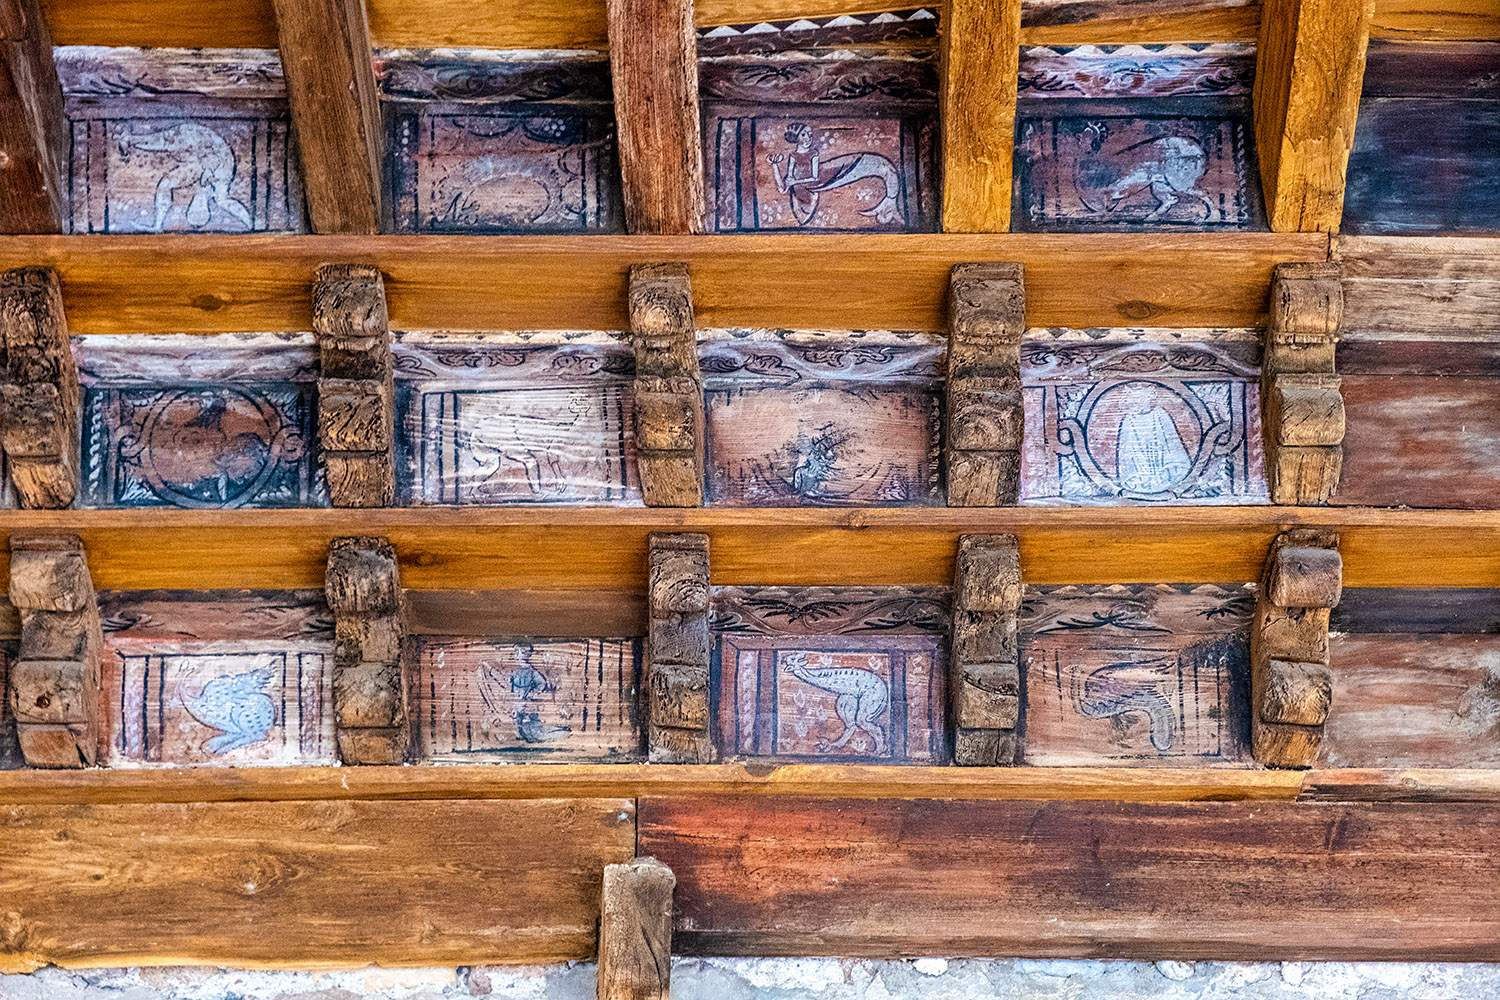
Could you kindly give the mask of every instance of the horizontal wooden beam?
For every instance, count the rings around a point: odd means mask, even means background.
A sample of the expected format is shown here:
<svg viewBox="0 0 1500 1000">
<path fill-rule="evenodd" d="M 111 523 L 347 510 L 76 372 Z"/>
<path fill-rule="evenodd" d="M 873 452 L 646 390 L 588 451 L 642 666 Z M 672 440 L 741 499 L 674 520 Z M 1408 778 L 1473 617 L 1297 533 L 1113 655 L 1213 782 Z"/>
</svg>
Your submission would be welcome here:
<svg viewBox="0 0 1500 1000">
<path fill-rule="evenodd" d="M 1089 508 L 1025 508 L 741 509 L 551 508 L 203 511 L 0 511 L 0 535 L 66 531 L 82 537 L 98 589 L 320 588 L 330 539 L 354 535 L 388 537 L 400 555 L 403 584 L 414 590 L 591 590 L 645 592 L 647 536 L 652 532 L 704 532 L 711 538 L 712 582 L 727 585 L 950 585 L 958 539 L 962 534 L 1017 534 L 1027 583 L 1228 582 L 1258 580 L 1273 538 L 1287 527 L 1321 527 L 1339 532 L 1347 587 L 1500 587 L 1500 512 L 1267 507 Z"/>
<path fill-rule="evenodd" d="M 1102 800 L 1143 802 L 1340 800 L 1352 801 L 1500 802 L 1500 769 L 1464 769 L 1271 771 L 1254 768 L 1013 767 L 975 768 L 832 764 L 585 764 L 550 763 L 369 768 L 307 767 L 0 771 L 0 805 L 68 805 L 146 803 L 573 798 L 629 798 L 686 795 L 788 796 L 809 795 L 840 799 Z"/>
<path fill-rule="evenodd" d="M 364 263 L 384 271 L 392 329 L 490 330 L 548 328 L 627 330 L 627 272 L 631 265 L 681 261 L 690 267 L 697 325 L 851 329 L 944 330 L 949 273 L 956 262 L 991 260 L 1017 261 L 1025 267 L 1030 326 L 1234 327 L 1261 324 L 1266 316 L 1272 267 L 1278 262 L 1325 260 L 1328 242 L 1321 234 L 1190 234 L 1186 235 L 823 235 L 512 237 L 379 236 L 69 237 L 0 237 L 0 269 L 34 265 L 52 266 L 61 278 L 69 324 L 74 334 L 310 330 L 311 289 L 317 267 L 332 263 Z"/>
</svg>

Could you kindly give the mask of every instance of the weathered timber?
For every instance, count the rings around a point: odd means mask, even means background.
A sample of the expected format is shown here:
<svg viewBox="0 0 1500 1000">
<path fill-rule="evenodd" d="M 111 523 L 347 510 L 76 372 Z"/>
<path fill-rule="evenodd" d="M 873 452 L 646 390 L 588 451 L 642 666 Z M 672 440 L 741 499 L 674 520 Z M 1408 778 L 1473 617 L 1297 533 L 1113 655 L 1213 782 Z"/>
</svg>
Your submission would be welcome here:
<svg viewBox="0 0 1500 1000">
<path fill-rule="evenodd" d="M 654 534 L 649 538 L 648 635 L 641 694 L 648 727 L 648 759 L 653 762 L 708 763 L 717 757 L 710 730 L 709 544 L 706 534 L 668 535 Z"/>
<path fill-rule="evenodd" d="M 1270 313 L 1262 371 L 1262 406 L 1268 485 L 1273 504 L 1327 504 L 1338 487 L 1342 467 L 1345 413 L 1340 380 L 1335 373 L 1335 354 L 1345 302 L 1338 264 L 1277 264 L 1272 283 Z"/>
<path fill-rule="evenodd" d="M 205 964 L 256 967 L 454 965 L 469 961 L 545 963 L 592 957 L 595 948 L 601 869 L 634 856 L 634 805 L 619 797 L 514 801 L 260 802 L 13 807 L 0 820 L 8 857 L 0 878 L 10 932 L 0 942 L 0 971 L 30 970 L 46 963 L 68 966 Z"/>
<path fill-rule="evenodd" d="M 638 265 L 630 269 L 629 312 L 636 362 L 634 409 L 636 454 L 643 498 L 648 506 L 693 507 L 703 504 L 704 455 L 704 407 L 701 372 L 697 356 L 691 285 L 687 266 L 682 264 Z"/>
<path fill-rule="evenodd" d="M 1292 529 L 1281 534 L 1273 545 L 1262 581 L 1251 639 L 1251 740 L 1256 761 L 1272 767 L 1310 768 L 1318 756 L 1332 699 L 1332 679 L 1329 669 L 1329 610 L 1339 603 L 1343 584 L 1342 564 L 1336 533 L 1314 529 Z"/>
<path fill-rule="evenodd" d="M 599 933 L 597 993 L 598 1000 L 669 1000 L 674 875 L 668 867 L 649 857 L 638 857 L 626 864 L 607 865 L 604 869 Z"/>
<path fill-rule="evenodd" d="M 336 642 L 333 687 L 336 726 L 341 758 L 345 764 L 402 764 L 411 743 L 405 656 L 406 620 L 405 598 L 394 548 L 385 539 L 365 537 L 338 538 L 330 544 L 326 581 L 327 601 L 335 616 Z"/>
<path fill-rule="evenodd" d="M 626 224 L 630 233 L 698 235 L 704 231 L 705 187 L 699 108 L 698 66 L 692 0 L 607 0 L 609 49 Z"/>
<path fill-rule="evenodd" d="M 1023 592 L 1020 557 L 1016 537 L 1007 535 L 969 535 L 960 537 L 955 576 L 950 677 L 955 763 L 961 765 L 1005 765 L 1016 763 L 1021 710 L 1018 622 Z"/>
<path fill-rule="evenodd" d="M 1497 805 L 1350 805 L 1294 802 L 1170 804 L 857 800 L 680 796 L 639 799 L 639 848 L 669 865 L 677 877 L 674 944 L 681 953 L 881 956 L 921 954 L 1241 960 L 1484 960 L 1500 945 L 1500 859 L 1491 848 L 1500 831 Z"/>
<path fill-rule="evenodd" d="M 0 392 L 0 436 L 20 505 L 35 508 L 64 508 L 72 506 L 77 492 L 79 460 L 78 422 L 80 391 L 57 274 L 47 268 L 22 268 L 0 275 L 0 338 L 6 350 L 5 371 Z"/>
<path fill-rule="evenodd" d="M 24 758 L 31 767 L 78 768 L 94 764 L 98 752 L 102 641 L 94 590 L 82 544 L 75 536 L 12 536 L 9 590 L 10 603 L 19 610 L 21 621 L 20 651 L 9 672 L 7 696 Z"/>
<path fill-rule="evenodd" d="M 1020 344 L 1026 325 L 1024 273 L 1021 263 L 987 263 L 955 265 L 950 277 L 946 455 L 949 506 L 1014 506 L 1019 498 L 1024 416 L 1020 378 Z"/>
<path fill-rule="evenodd" d="M 376 233 L 380 229 L 383 128 L 371 57 L 372 47 L 364 0 L 274 0 L 279 47 L 302 165 L 308 211 L 313 231 L 325 233 Z"/>
<path fill-rule="evenodd" d="M 1346 168 L 1352 146 L 1374 0 L 1264 0 L 1253 95 L 1255 130 L 1267 216 L 1271 229 L 1278 232 L 1307 231 L 1336 232 L 1342 215 Z"/>
<path fill-rule="evenodd" d="M 337 507 L 378 507 L 391 505 L 395 498 L 394 453 L 394 389 L 391 341 L 383 280 L 378 269 L 361 265 L 331 265 L 320 268 L 313 291 L 312 325 L 319 344 L 321 358 L 318 407 L 318 436 L 331 502 Z"/>
<path fill-rule="evenodd" d="M 945 232 L 1007 232 L 1010 227 L 1012 170 L 1020 42 L 1022 0 L 951 0 L 943 11 L 940 81 L 943 155 L 942 228 Z"/>
<path fill-rule="evenodd" d="M 51 37 L 40 0 L 0 0 L 0 233 L 60 233 L 66 213 L 65 166 L 69 138 L 61 88 L 53 56 Z"/>
</svg>

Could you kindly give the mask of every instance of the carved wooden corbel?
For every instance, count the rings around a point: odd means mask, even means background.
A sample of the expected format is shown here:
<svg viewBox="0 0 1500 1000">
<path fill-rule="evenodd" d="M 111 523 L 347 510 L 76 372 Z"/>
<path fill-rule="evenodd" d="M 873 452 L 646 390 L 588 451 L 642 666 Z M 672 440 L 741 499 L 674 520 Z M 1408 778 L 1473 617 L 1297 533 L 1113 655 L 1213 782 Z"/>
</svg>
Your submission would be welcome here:
<svg viewBox="0 0 1500 1000">
<path fill-rule="evenodd" d="M 627 864 L 609 864 L 604 869 L 599 933 L 597 991 L 597 1000 L 670 1000 L 672 898 L 676 877 L 669 867 L 651 857 L 637 857 Z"/>
<path fill-rule="evenodd" d="M 382 275 L 376 268 L 362 265 L 328 265 L 319 269 L 313 292 L 313 325 L 321 356 L 318 408 L 318 436 L 331 502 L 335 507 L 379 507 L 392 505 L 395 497 L 394 456 L 394 390 L 391 340 Z"/>
<path fill-rule="evenodd" d="M 1342 319 L 1343 297 L 1339 265 L 1331 263 L 1294 263 L 1277 265 L 1273 276 L 1270 317 L 1263 362 L 1262 407 L 1270 498 L 1276 504 L 1326 504 L 1337 489 L 1342 467 L 1345 416 L 1339 378 L 1335 373 L 1335 351 Z"/>
<path fill-rule="evenodd" d="M 33 267 L 10 270 L 0 277 L 0 335 L 7 351 L 4 382 L 0 387 L 0 426 L 3 430 L 3 445 L 20 506 L 28 508 L 58 509 L 72 506 L 76 495 L 79 463 L 79 386 L 58 279 L 50 269 Z"/>
<path fill-rule="evenodd" d="M 20 613 L 21 633 L 18 658 L 10 673 L 8 694 L 23 756 L 30 767 L 79 768 L 95 764 L 99 742 L 98 723 L 101 677 L 102 638 L 95 594 L 81 541 L 75 536 L 11 537 L 10 600 Z"/>
<path fill-rule="evenodd" d="M 629 310 L 636 365 L 634 408 L 635 446 L 644 502 L 649 506 L 692 507 L 703 504 L 704 454 L 704 406 L 688 269 L 686 264 L 635 265 L 630 269 Z"/>
<path fill-rule="evenodd" d="M 1342 587 L 1342 563 L 1336 534 L 1323 530 L 1297 529 L 1284 532 L 1273 543 L 1259 597 L 1251 645 L 1252 673 L 1252 748 L 1255 759 L 1267 767 L 1310 768 L 1317 757 L 1332 697 L 1329 651 L 1330 610 L 1339 603 Z"/>
<path fill-rule="evenodd" d="M 960 538 L 955 579 L 950 683 L 953 718 L 955 764 L 979 766 L 1015 764 L 1018 747 L 1017 734 L 1021 712 L 1018 626 L 1023 590 L 1017 540 L 1012 535 L 968 535 Z"/>
<path fill-rule="evenodd" d="M 717 758 L 710 731 L 709 682 L 710 668 L 709 589 L 709 543 L 706 534 L 652 534 L 649 541 L 648 635 L 643 684 L 643 695 L 648 732 L 648 759 L 653 762 L 708 763 Z"/>
<path fill-rule="evenodd" d="M 409 743 L 409 722 L 404 648 L 406 636 L 406 607 L 395 551 L 388 541 L 378 537 L 337 538 L 330 544 L 325 583 L 327 601 L 335 616 L 336 642 L 334 678 L 335 719 L 341 758 L 345 764 L 400 764 L 405 759 Z"/>
<path fill-rule="evenodd" d="M 1023 266 L 1015 263 L 968 263 L 954 266 L 950 280 L 946 455 L 948 505 L 953 506 L 1014 506 L 1019 499 L 1023 414 L 1020 378 L 1020 346 L 1025 327 Z"/>
</svg>

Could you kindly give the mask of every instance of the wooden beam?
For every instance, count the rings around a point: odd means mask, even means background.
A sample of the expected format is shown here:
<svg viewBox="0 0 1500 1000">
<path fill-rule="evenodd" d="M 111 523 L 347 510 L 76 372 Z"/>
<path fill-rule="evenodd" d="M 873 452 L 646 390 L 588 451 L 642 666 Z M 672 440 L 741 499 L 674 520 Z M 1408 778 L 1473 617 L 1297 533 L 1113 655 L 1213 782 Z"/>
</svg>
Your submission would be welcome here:
<svg viewBox="0 0 1500 1000">
<path fill-rule="evenodd" d="M 363 265 L 331 265 L 319 269 L 313 291 L 312 326 L 319 345 L 318 440 L 331 502 L 335 507 L 383 507 L 395 503 L 395 390 L 391 338 L 383 283 L 379 270 Z"/>
<path fill-rule="evenodd" d="M 1335 372 L 1336 347 L 1343 321 L 1344 295 L 1337 263 L 1277 265 L 1273 277 L 1270 314 L 1262 366 L 1261 400 L 1268 485 L 1271 501 L 1278 504 L 1327 504 L 1338 488 L 1342 471 L 1345 413 L 1340 380 Z"/>
<path fill-rule="evenodd" d="M 1374 0 L 1266 0 L 1263 10 L 1253 94 L 1255 129 L 1265 205 L 1271 230 L 1278 232 L 1336 232 L 1341 219 L 1348 159 L 1352 147 Z"/>
<path fill-rule="evenodd" d="M 598 951 L 598 974 L 596 995 L 599 1000 L 670 1000 L 673 873 L 654 858 L 635 858 L 627 864 L 609 865 L 604 869 Z"/>
<path fill-rule="evenodd" d="M 1183 42 L 1253 41 L 1258 35 L 1261 3 L 1257 0 L 1134 0 L 1126 5 L 1114 0 L 1023 0 L 1022 45 L 1136 44 Z"/>
<path fill-rule="evenodd" d="M 1371 37 L 1420 41 L 1500 41 L 1500 7 L 1491 0 L 1376 0 L 1374 15 L 1371 25 Z"/>
<path fill-rule="evenodd" d="M 372 62 L 372 46 L 363 0 L 275 0 L 276 23 L 287 90 L 300 155 L 309 216 L 313 231 L 321 233 L 378 233 L 382 216 L 383 128 Z"/>
<path fill-rule="evenodd" d="M 785 799 L 644 797 L 638 803 L 640 849 L 667 864 L 677 876 L 675 944 L 683 954 L 891 956 L 921 954 L 1205 960 L 1487 960 L 1500 948 L 1500 805 L 1342 805 L 1294 802 L 1162 804 Z"/>
<path fill-rule="evenodd" d="M 621 237 L 278 236 L 148 237 L 16 237 L 0 240 L 0 268 L 45 264 L 59 272 L 73 333 L 222 332 L 308 330 L 311 323 L 310 289 L 316 269 L 332 261 L 359 261 L 383 271 L 392 327 L 404 330 L 515 330 L 552 328 L 563 315 L 572 329 L 628 330 L 628 269 L 634 264 L 680 261 L 691 268 L 698 327 L 841 328 L 945 331 L 949 274 L 964 261 L 1009 260 L 1025 266 L 1031 326 L 1243 327 L 1264 324 L 1273 264 L 1286 261 L 1322 261 L 1329 245 L 1322 235 L 1232 234 L 756 235 L 685 238 Z"/>
<path fill-rule="evenodd" d="M 1021 0 L 950 0 L 943 11 L 940 80 L 940 102 L 943 167 L 942 229 L 946 232 L 999 233 L 1010 230 L 1013 155 L 1019 66 Z"/>
<path fill-rule="evenodd" d="M 955 764 L 966 766 L 998 766 L 1015 764 L 1018 752 L 1022 710 L 1018 627 L 1023 591 L 1021 562 L 1015 537 L 1007 535 L 967 535 L 960 538 L 953 594 L 954 607 L 949 678 Z"/>
<path fill-rule="evenodd" d="M 11 930 L 0 943 L 0 972 L 28 971 L 48 962 L 67 967 L 200 964 L 258 967 L 453 965 L 475 962 L 548 963 L 593 956 L 599 908 L 598 875 L 606 864 L 628 861 L 634 854 L 634 805 L 628 798 L 522 801 L 331 802 L 150 804 L 12 807 L 0 819 L 7 859 L 0 878 Z"/>
<path fill-rule="evenodd" d="M 649 760 L 655 763 L 710 763 L 718 758 L 710 731 L 711 646 L 710 613 L 710 551 L 707 537 L 700 534 L 653 534 L 648 541 L 648 628 L 642 687 Z"/>
<path fill-rule="evenodd" d="M 973 263 L 956 265 L 950 279 L 948 337 L 949 341 L 944 440 L 948 505 L 958 507 L 1014 506 L 1019 500 L 1024 419 L 1021 383 L 1021 344 L 1026 327 L 1026 306 L 1023 267 L 1013 263 Z"/>
<path fill-rule="evenodd" d="M 410 741 L 406 655 L 406 601 L 394 548 L 384 539 L 368 537 L 338 538 L 330 544 L 325 586 L 328 604 L 334 614 L 336 639 L 333 682 L 335 726 L 343 764 L 404 764 Z"/>
<path fill-rule="evenodd" d="M 705 422 L 702 377 L 698 357 L 690 276 L 686 264 L 634 265 L 629 274 L 629 316 L 635 363 L 633 418 L 638 471 L 643 501 L 650 507 L 702 507 L 705 457 Z"/>
<path fill-rule="evenodd" d="M 682 235 L 703 233 L 706 207 L 703 159 L 700 124 L 696 36 L 692 22 L 693 0 L 607 0 L 609 48 L 626 227 L 632 233 Z"/>
<path fill-rule="evenodd" d="M 31 508 L 66 508 L 72 506 L 78 490 L 80 386 L 70 344 L 70 335 L 56 273 L 44 268 L 21 268 L 0 274 L 0 342 L 7 350 L 0 378 L 0 439 L 7 458 L 10 478 L 21 506 Z"/>
<path fill-rule="evenodd" d="M 0 233 L 61 233 L 66 219 L 64 170 L 69 137 L 61 87 L 53 57 L 51 36 L 39 0 L 0 0 Z"/>
</svg>

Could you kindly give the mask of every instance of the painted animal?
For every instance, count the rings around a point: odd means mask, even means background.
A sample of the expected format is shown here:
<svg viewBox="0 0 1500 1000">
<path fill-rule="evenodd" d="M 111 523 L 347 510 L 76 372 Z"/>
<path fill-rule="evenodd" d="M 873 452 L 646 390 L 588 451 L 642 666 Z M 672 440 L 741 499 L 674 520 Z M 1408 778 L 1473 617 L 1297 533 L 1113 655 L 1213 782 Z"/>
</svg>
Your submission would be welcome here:
<svg viewBox="0 0 1500 1000">
<path fill-rule="evenodd" d="M 204 684 L 196 695 L 188 695 L 184 685 L 191 675 L 191 670 L 179 678 L 176 685 L 177 695 L 190 715 L 201 724 L 221 731 L 220 735 L 209 738 L 202 746 L 206 752 L 217 755 L 265 741 L 276 722 L 276 705 L 266 690 L 272 679 L 272 672 L 268 667 L 214 678 Z"/>
<path fill-rule="evenodd" d="M 569 452 L 578 450 L 573 428 L 592 413 L 594 403 L 585 393 L 571 393 L 568 402 L 569 417 L 494 407 L 475 420 L 467 436 L 469 455 L 474 465 L 473 478 L 481 484 L 502 478 L 508 466 L 519 466 L 529 492 L 538 499 L 567 492 L 569 474 L 564 461 Z"/>
<path fill-rule="evenodd" d="M 785 662 L 789 673 L 805 683 L 836 695 L 835 712 L 844 728 L 840 736 L 825 747 L 830 750 L 845 747 L 861 731 L 869 735 L 874 742 L 874 756 L 883 756 L 887 748 L 886 736 L 878 721 L 888 710 L 890 698 L 889 683 L 873 670 L 833 666 L 831 657 L 821 657 L 818 666 L 810 666 L 805 652 L 789 652 Z M 879 667 L 879 659 L 871 657 L 871 668 Z"/>
<path fill-rule="evenodd" d="M 1185 196 L 1201 202 L 1206 213 L 1213 212 L 1210 203 L 1197 186 L 1206 169 L 1206 156 L 1202 146 L 1192 139 L 1178 136 L 1168 136 L 1134 144 L 1120 151 L 1120 156 L 1134 153 L 1138 158 L 1132 168 L 1109 186 L 1107 209 L 1113 213 L 1124 201 L 1147 189 L 1156 201 L 1156 208 L 1144 217 L 1144 221 L 1154 221 L 1164 216 Z"/>
<path fill-rule="evenodd" d="M 208 127 L 188 121 L 143 136 L 129 135 L 121 140 L 122 152 L 133 150 L 164 153 L 173 161 L 158 180 L 155 191 L 153 231 L 162 232 L 172 211 L 179 191 L 186 192 L 190 200 L 184 217 L 190 227 L 201 230 L 214 221 L 215 210 L 221 211 L 242 224 L 246 231 L 254 228 L 247 208 L 230 193 L 236 170 L 236 157 L 233 149 L 223 137 Z"/>
<path fill-rule="evenodd" d="M 1096 670 L 1083 679 L 1082 691 L 1075 691 L 1075 700 L 1081 713 L 1088 718 L 1110 718 L 1135 713 L 1143 714 L 1148 719 L 1152 746 L 1160 753 L 1172 749 L 1176 734 L 1177 718 L 1170 700 L 1158 688 L 1121 676 L 1124 671 L 1135 668 L 1137 664 L 1119 663 Z"/>
</svg>

